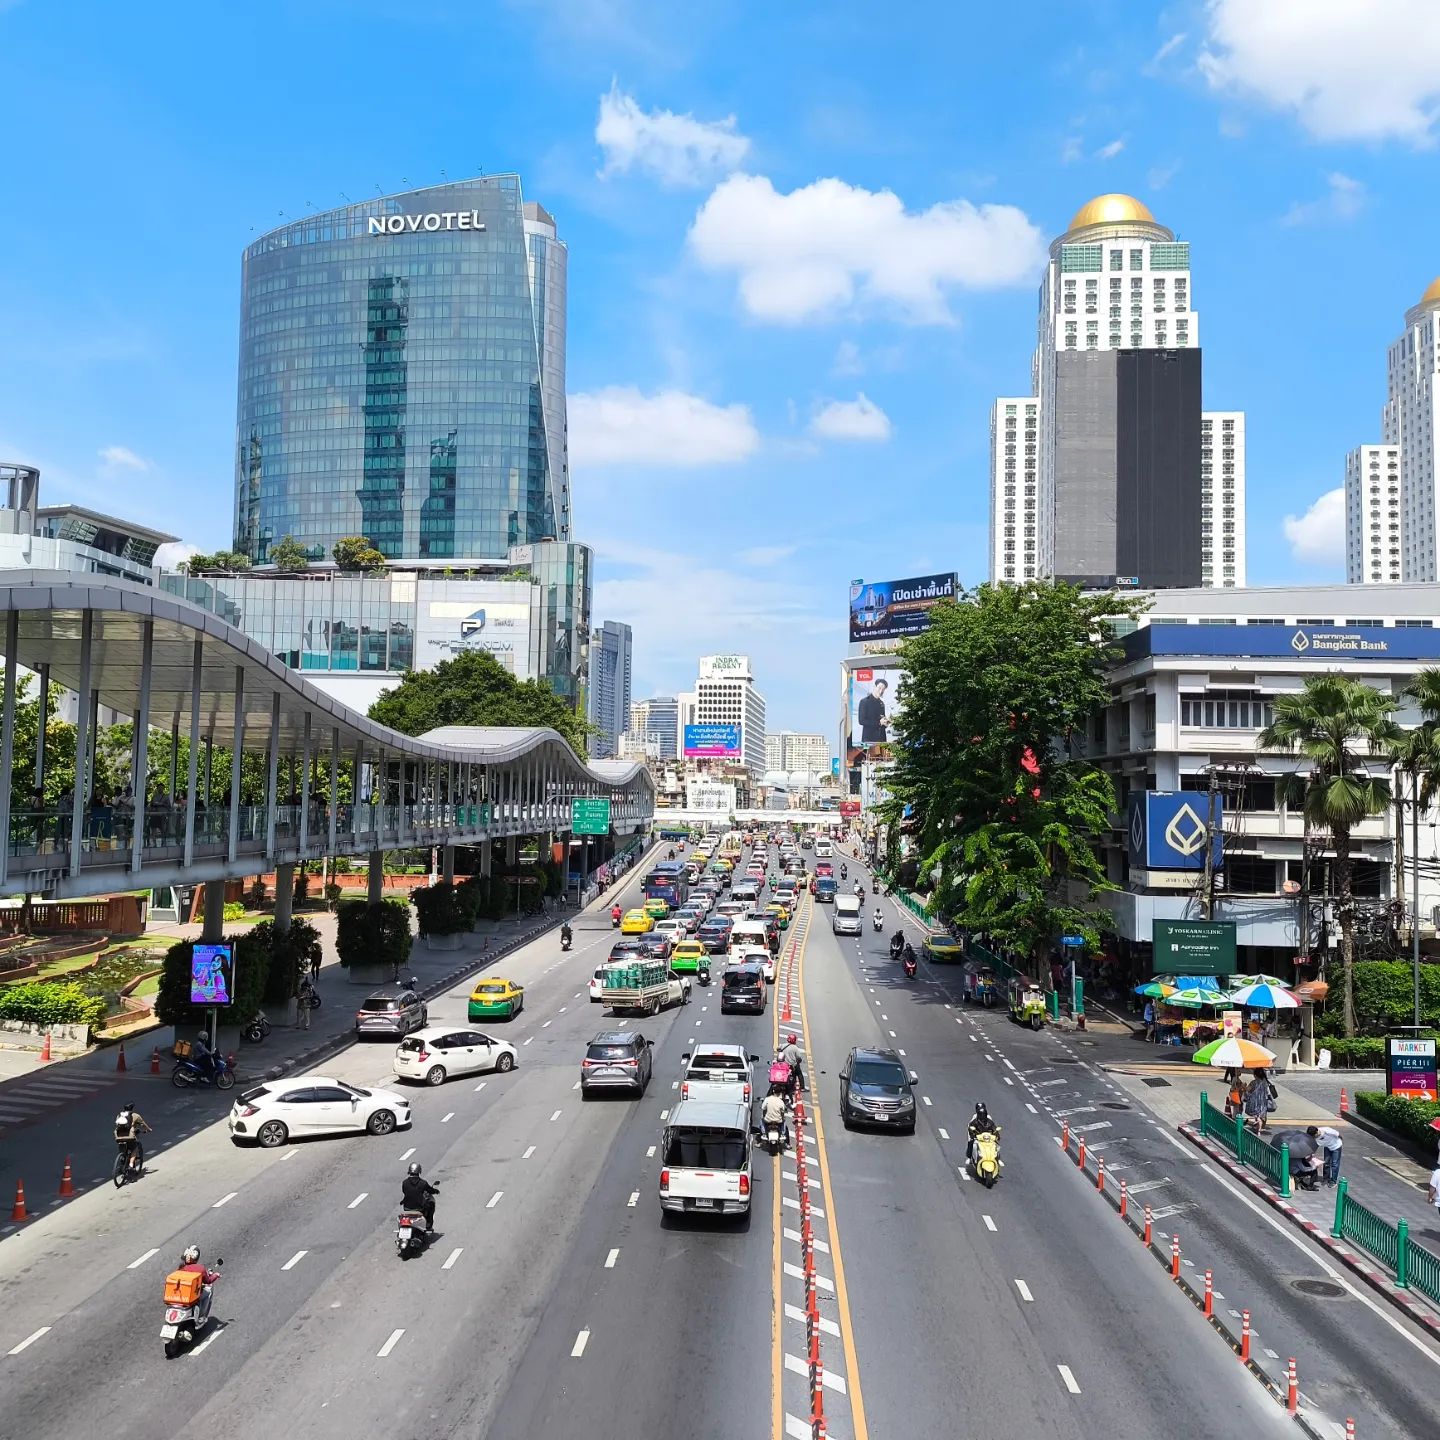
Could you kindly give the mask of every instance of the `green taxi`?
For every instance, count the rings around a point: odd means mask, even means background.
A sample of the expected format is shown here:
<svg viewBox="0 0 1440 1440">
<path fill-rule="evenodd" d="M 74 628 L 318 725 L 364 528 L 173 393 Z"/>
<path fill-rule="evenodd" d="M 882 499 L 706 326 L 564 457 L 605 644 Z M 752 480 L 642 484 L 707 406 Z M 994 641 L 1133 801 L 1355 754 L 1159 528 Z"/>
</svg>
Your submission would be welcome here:
<svg viewBox="0 0 1440 1440">
<path fill-rule="evenodd" d="M 950 936 L 929 936 L 925 941 L 923 947 L 926 957 L 934 963 L 961 963 L 964 958 L 965 948 L 963 942 Z"/>
</svg>

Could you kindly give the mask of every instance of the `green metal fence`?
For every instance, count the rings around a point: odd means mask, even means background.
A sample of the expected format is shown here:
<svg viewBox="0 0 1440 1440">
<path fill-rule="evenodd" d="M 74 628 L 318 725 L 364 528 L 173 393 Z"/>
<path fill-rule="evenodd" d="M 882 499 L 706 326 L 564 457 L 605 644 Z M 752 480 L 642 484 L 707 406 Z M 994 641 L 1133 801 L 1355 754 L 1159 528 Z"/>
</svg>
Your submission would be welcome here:
<svg viewBox="0 0 1440 1440">
<path fill-rule="evenodd" d="M 1407 1233 L 1405 1258 L 1408 1283 L 1426 1295 L 1440 1305 L 1440 1257 L 1409 1239 Z"/>
<path fill-rule="evenodd" d="M 970 957 L 994 969 L 998 977 L 1007 982 L 1012 979 L 1025 978 L 1022 972 L 1010 963 L 992 952 L 972 938 L 968 943 L 968 950 Z"/>
<path fill-rule="evenodd" d="M 1338 1181 L 1332 1236 L 1349 1240 L 1385 1265 L 1394 1275 L 1397 1288 L 1415 1288 L 1440 1304 L 1440 1257 L 1411 1239 L 1408 1220 L 1401 1218 L 1392 1226 L 1348 1194 L 1348 1180 L 1343 1177 Z"/>
<path fill-rule="evenodd" d="M 1217 1140 L 1240 1161 L 1264 1174 L 1276 1188 L 1280 1196 L 1288 1198 L 1291 1192 L 1288 1145 L 1277 1147 L 1246 1128 L 1243 1114 L 1231 1118 L 1209 1103 L 1206 1093 L 1202 1091 L 1200 1098 L 1201 1135 Z"/>
<path fill-rule="evenodd" d="M 1202 1091 L 1200 1099 L 1200 1118 L 1202 1135 L 1216 1140 L 1238 1158 L 1240 1158 L 1238 1133 L 1234 1119 L 1228 1116 L 1221 1110 L 1209 1103 L 1206 1094 Z"/>
</svg>

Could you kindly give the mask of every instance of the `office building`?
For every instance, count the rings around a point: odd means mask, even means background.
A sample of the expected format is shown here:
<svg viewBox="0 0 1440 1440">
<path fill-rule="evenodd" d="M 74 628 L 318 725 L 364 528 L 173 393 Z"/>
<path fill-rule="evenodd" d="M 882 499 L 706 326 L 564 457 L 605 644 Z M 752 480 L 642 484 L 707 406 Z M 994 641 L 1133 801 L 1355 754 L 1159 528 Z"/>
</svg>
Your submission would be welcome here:
<svg viewBox="0 0 1440 1440">
<path fill-rule="evenodd" d="M 822 734 L 799 733 L 791 731 L 769 732 L 765 738 L 765 772 L 813 773 L 818 777 L 828 777 L 831 772 L 831 750 L 828 742 Z"/>
<path fill-rule="evenodd" d="M 242 258 L 234 547 L 262 565 L 276 541 L 291 535 L 320 560 L 342 536 L 365 535 L 388 559 L 494 559 L 518 545 L 569 540 L 571 532 L 565 409 L 566 250 L 547 211 L 522 197 L 519 176 L 502 173 L 391 195 L 296 220 L 261 236 Z"/>
<path fill-rule="evenodd" d="M 1440 483 L 1440 298 L 1440 281 L 1437 277 L 1405 315 L 1404 331 L 1389 347 L 1387 359 L 1387 396 L 1381 416 L 1381 445 L 1363 445 L 1348 458 L 1346 475 L 1347 577 L 1352 583 L 1374 583 L 1375 560 L 1382 561 L 1382 581 L 1391 582 L 1390 551 L 1397 532 L 1392 526 L 1390 454 L 1398 459 L 1400 579 L 1407 582 L 1432 582 L 1440 578 L 1436 555 L 1440 548 L 1440 511 L 1436 493 Z M 1351 462 L 1362 464 L 1368 492 L 1371 456 L 1381 460 L 1379 493 L 1365 493 L 1366 505 L 1352 506 Z M 1375 514 L 1375 500 L 1383 501 L 1380 516 Z M 1361 488 L 1358 477 L 1354 487 L 1358 499 Z"/>
<path fill-rule="evenodd" d="M 1400 583 L 1403 578 L 1400 446 L 1367 444 L 1358 447 L 1347 455 L 1344 493 L 1346 529 L 1346 579 L 1349 584 Z"/>
<path fill-rule="evenodd" d="M 1244 564 L 1222 538 L 1243 534 L 1243 487 L 1232 486 L 1235 531 L 1210 533 L 1211 571 L 1204 569 L 1207 530 L 1202 499 L 1202 358 L 1188 247 L 1131 196 L 1103 195 L 1083 206 L 1053 245 L 1040 292 L 1038 335 L 1032 363 L 1032 396 L 1001 398 L 991 415 L 991 580 L 998 582 L 1054 577 L 1092 587 L 1235 586 Z M 1243 474 L 1243 453 L 1229 462 Z"/>
<path fill-rule="evenodd" d="M 657 696 L 647 700 L 631 702 L 629 729 L 634 736 L 654 736 L 658 745 L 658 758 L 662 760 L 675 760 L 679 754 L 678 703 L 674 696 Z"/>
<path fill-rule="evenodd" d="M 749 656 L 727 654 L 701 657 L 696 688 L 696 725 L 733 725 L 738 731 L 738 753 L 725 757 L 739 762 L 753 778 L 763 775 L 766 767 L 766 702 L 755 686 Z"/>
<path fill-rule="evenodd" d="M 1246 585 L 1246 533 L 1245 416 L 1243 412 L 1202 412 L 1201 420 L 1200 482 L 1201 486 L 1201 585 L 1205 587 L 1242 588 Z"/>
<path fill-rule="evenodd" d="M 683 739 L 685 727 L 696 723 L 696 699 L 694 691 L 680 693 L 676 696 L 677 706 L 677 734 Z"/>
<path fill-rule="evenodd" d="M 628 725 L 631 701 L 632 667 L 632 629 L 627 623 L 606 621 L 592 632 L 589 657 L 588 718 L 599 732 L 590 736 L 590 754 L 595 757 L 616 757 L 619 737 Z"/>
</svg>

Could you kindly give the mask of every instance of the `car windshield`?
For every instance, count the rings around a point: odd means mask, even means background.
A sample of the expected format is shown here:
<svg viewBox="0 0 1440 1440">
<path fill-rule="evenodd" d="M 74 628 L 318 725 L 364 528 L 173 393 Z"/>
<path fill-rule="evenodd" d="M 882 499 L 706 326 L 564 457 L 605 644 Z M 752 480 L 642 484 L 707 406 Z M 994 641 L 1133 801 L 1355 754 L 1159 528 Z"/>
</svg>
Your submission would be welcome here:
<svg viewBox="0 0 1440 1440">
<path fill-rule="evenodd" d="M 724 975 L 723 982 L 726 989 L 742 989 L 755 988 L 760 982 L 760 973 L 747 967 L 731 970 Z"/>
<path fill-rule="evenodd" d="M 385 1012 L 400 1008 L 401 1001 L 395 997 L 377 996 L 371 996 L 362 1004 L 361 1010 L 371 1012 Z"/>
<path fill-rule="evenodd" d="M 417 1052 L 425 1049 L 425 1042 L 415 1037 L 409 1037 L 401 1042 L 400 1049 L 406 1052 Z"/>
<path fill-rule="evenodd" d="M 478 993 L 493 994 L 503 994 L 507 987 L 503 984 L 495 984 L 483 984 L 477 987 Z"/>
<path fill-rule="evenodd" d="M 630 1054 L 630 1047 L 620 1044 L 592 1044 L 587 1051 L 587 1058 L 594 1060 L 612 1060 L 628 1058 Z"/>
<path fill-rule="evenodd" d="M 747 1068 L 744 1060 L 740 1055 L 721 1054 L 697 1054 L 692 1058 L 691 1069 L 726 1070 L 741 1072 Z M 727 981 L 735 977 L 727 976 Z"/>
<path fill-rule="evenodd" d="M 728 1127 L 668 1127 L 665 1136 L 664 1164 L 680 1168 L 699 1168 L 719 1170 L 738 1170 L 744 1167 L 746 1155 L 746 1140 L 742 1133 Z"/>
<path fill-rule="evenodd" d="M 262 1085 L 242 1093 L 239 1100 L 244 1103 L 253 1103 L 267 1096 L 271 1093 L 268 1087 Z"/>
<path fill-rule="evenodd" d="M 909 1082 L 906 1073 L 899 1065 L 892 1062 L 874 1061 L 856 1061 L 852 1068 L 851 1079 L 856 1084 L 902 1087 Z"/>
</svg>

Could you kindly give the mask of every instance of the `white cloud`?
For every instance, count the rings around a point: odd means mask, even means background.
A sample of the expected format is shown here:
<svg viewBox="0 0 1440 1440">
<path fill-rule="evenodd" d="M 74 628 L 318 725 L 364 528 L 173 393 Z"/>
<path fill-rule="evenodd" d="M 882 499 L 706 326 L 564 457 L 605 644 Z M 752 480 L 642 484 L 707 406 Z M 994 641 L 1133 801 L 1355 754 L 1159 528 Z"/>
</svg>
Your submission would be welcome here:
<svg viewBox="0 0 1440 1440">
<path fill-rule="evenodd" d="M 1286 515 L 1283 521 L 1284 534 L 1291 547 L 1292 555 L 1298 562 L 1314 565 L 1337 565 L 1343 562 L 1345 554 L 1345 499 L 1343 487 L 1337 487 L 1321 495 L 1302 516 Z"/>
<path fill-rule="evenodd" d="M 192 556 L 201 553 L 200 547 L 185 541 L 163 543 L 157 548 L 153 563 L 156 568 L 175 570 Z"/>
<path fill-rule="evenodd" d="M 1152 68 L 1158 66 L 1176 51 L 1186 41 L 1187 35 L 1184 31 L 1173 35 L 1162 44 L 1151 58 L 1149 64 Z"/>
<path fill-rule="evenodd" d="M 737 558 L 741 564 L 756 567 L 766 567 L 775 565 L 793 556 L 798 549 L 798 545 L 759 546 L 746 549 L 740 552 Z"/>
<path fill-rule="evenodd" d="M 1364 183 L 1338 172 L 1334 172 L 1327 176 L 1328 191 L 1324 198 L 1307 202 L 1296 202 L 1282 218 L 1282 224 L 1294 226 L 1331 222 L 1343 222 L 1355 218 L 1363 209 L 1367 200 L 1367 191 Z"/>
<path fill-rule="evenodd" d="M 570 452 L 576 464 L 662 465 L 687 468 L 742 462 L 756 450 L 760 438 L 746 405 L 718 406 L 697 396 L 674 390 L 645 394 L 636 387 L 612 386 L 595 392 L 572 395 L 568 402 Z"/>
<path fill-rule="evenodd" d="M 1431 0 L 1211 0 L 1208 15 L 1208 44 L 1199 57 L 1199 68 L 1215 90 L 1248 95 L 1275 109 L 1294 113 L 1311 136 L 1323 140 L 1368 140 L 1397 138 L 1421 145 L 1431 140 L 1440 107 L 1440 5 Z"/>
<path fill-rule="evenodd" d="M 695 256 L 708 269 L 737 272 L 742 305 L 756 318 L 784 323 L 812 320 L 859 306 L 889 308 L 911 323 L 949 323 L 948 290 L 961 286 L 983 288 L 1031 282 L 1045 254 L 1041 234 L 1020 209 L 1006 205 L 976 205 L 964 200 L 941 202 L 922 212 L 910 212 L 892 191 L 873 192 L 830 177 L 785 194 L 778 192 L 768 178 L 736 174 L 718 185 L 698 212 L 688 237 Z"/>
<path fill-rule="evenodd" d="M 1151 167 L 1147 173 L 1147 179 L 1148 187 L 1152 190 L 1157 190 L 1165 188 L 1180 170 L 1182 162 L 1178 160 L 1174 160 Z"/>
<path fill-rule="evenodd" d="M 886 441 L 892 436 L 892 424 L 885 412 L 860 391 L 853 401 L 829 400 L 819 408 L 810 423 L 810 432 L 819 438 L 846 441 Z"/>
<path fill-rule="evenodd" d="M 1077 135 L 1066 136 L 1062 143 L 1060 159 L 1062 164 L 1071 164 L 1079 162 L 1084 156 L 1084 137 Z"/>
<path fill-rule="evenodd" d="M 854 341 L 848 339 L 840 341 L 832 366 L 832 373 L 838 376 L 853 376 L 863 373 L 864 366 L 859 347 Z"/>
<path fill-rule="evenodd" d="M 1108 160 L 1114 158 L 1124 150 L 1126 141 L 1122 138 L 1117 138 L 1099 148 L 1095 154 L 1095 159 Z"/>
<path fill-rule="evenodd" d="M 678 186 L 702 185 L 717 174 L 727 174 L 738 168 L 750 148 L 750 140 L 736 130 L 737 120 L 733 115 L 711 122 L 697 120 L 691 115 L 664 110 L 644 111 L 633 97 L 622 92 L 613 84 L 609 93 L 601 97 L 595 137 L 606 159 L 601 177 L 638 170 L 650 173 L 664 184 Z"/>
<path fill-rule="evenodd" d="M 120 445 L 109 445 L 97 452 L 100 460 L 102 474 L 114 476 L 126 471 L 143 473 L 150 469 L 150 463 L 128 448 Z"/>
</svg>

